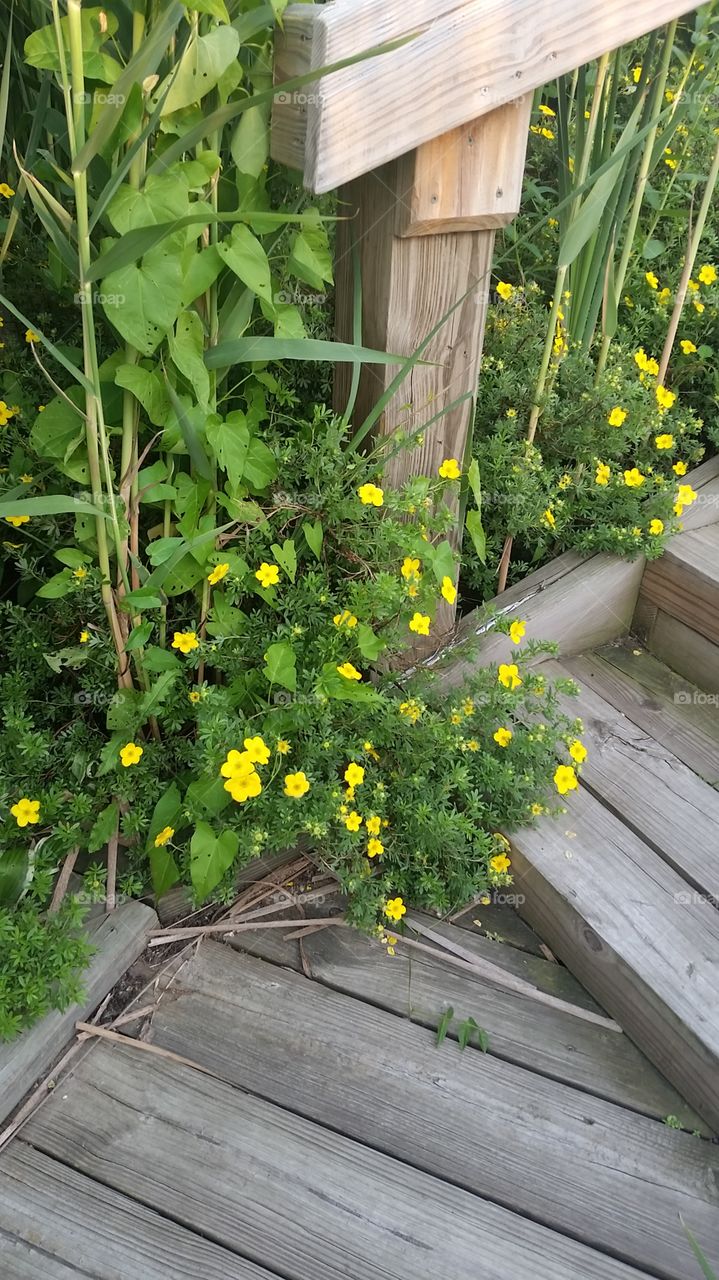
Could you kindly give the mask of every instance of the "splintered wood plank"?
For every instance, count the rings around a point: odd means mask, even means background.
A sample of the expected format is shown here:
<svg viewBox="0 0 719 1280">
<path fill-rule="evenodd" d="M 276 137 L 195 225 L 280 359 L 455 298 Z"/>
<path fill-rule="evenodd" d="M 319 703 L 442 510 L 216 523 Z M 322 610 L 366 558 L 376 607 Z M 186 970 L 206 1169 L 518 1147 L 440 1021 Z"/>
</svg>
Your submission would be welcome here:
<svg viewBox="0 0 719 1280">
<path fill-rule="evenodd" d="M 567 814 L 510 834 L 516 889 L 524 894 L 521 912 L 608 1012 L 614 1016 L 643 1051 L 715 1129 L 719 1124 L 719 1012 L 715 995 L 719 978 L 719 913 L 698 894 L 689 890 L 684 880 L 583 786 L 566 798 Z"/>
<path fill-rule="evenodd" d="M 664 554 L 648 566 L 642 584 L 642 594 L 645 599 L 697 631 L 715 644 L 719 643 L 719 523 L 676 536 L 671 540 Z"/>
<path fill-rule="evenodd" d="M 279 976 L 276 967 L 210 942 L 185 967 L 177 998 L 160 1007 L 152 1023 L 152 1041 L 204 1065 L 226 1081 L 434 1175 L 671 1280 L 695 1280 L 694 1264 L 678 1215 L 689 1221 L 708 1254 L 719 1261 L 719 1189 L 713 1181 L 719 1170 L 719 1150 L 706 1143 L 482 1053 L 463 1053 L 448 1041 L 438 1049 L 431 1032 L 287 971 Z"/>
<path fill-rule="evenodd" d="M 487 905 L 476 902 L 470 905 L 451 921 L 453 925 L 472 934 L 480 934 L 489 938 L 499 944 L 505 944 L 537 956 L 542 956 L 541 941 L 522 919 L 514 906 L 493 901 Z"/>
<path fill-rule="evenodd" d="M 81 979 L 85 993 L 82 1000 L 63 1011 L 53 1010 L 11 1042 L 0 1045 L 0 1120 L 15 1107 L 37 1079 L 47 1071 L 74 1034 L 75 1021 L 86 1019 L 145 947 L 151 929 L 157 925 L 157 917 L 152 909 L 139 901 L 128 901 L 99 921 L 92 921 L 90 936 L 96 951 Z"/>
<path fill-rule="evenodd" d="M 71 1085 L 54 1095 L 29 1123 L 24 1136 L 34 1146 L 201 1234 L 292 1280 L 321 1275 L 324 1280 L 434 1280 L 441 1274 L 456 1280 L 511 1280 L 543 1273 L 559 1280 L 634 1280 L 647 1274 L 457 1187 L 190 1068 L 121 1046 L 100 1046 L 76 1071 Z M 368 1102 L 375 1101 L 370 1081 Z"/>
<path fill-rule="evenodd" d="M 675 1113 L 689 1130 L 697 1127 L 697 1115 L 625 1036 L 499 987 L 418 952 L 398 948 L 395 957 L 388 956 L 382 944 L 353 930 L 328 928 L 302 941 L 313 978 L 328 986 L 435 1030 L 446 1008 L 452 1007 L 459 1021 L 471 1015 L 488 1033 L 491 1054 L 637 1111 L 660 1118 Z M 232 945 L 278 964 L 299 967 L 298 943 L 281 939 L 279 930 L 242 934 Z M 490 958 L 501 963 L 494 949 Z M 559 967 L 546 961 L 553 971 Z"/>
<path fill-rule="evenodd" d="M 578 697 L 560 697 L 563 710 L 580 717 L 585 727 L 580 737 L 589 751 L 581 776 L 586 786 L 658 853 L 683 879 L 687 896 L 702 896 L 719 901 L 719 792 L 591 688 L 582 684 L 583 661 L 579 659 L 570 664 L 548 661 L 542 667 L 552 679 L 575 677 L 581 685 Z"/>
<path fill-rule="evenodd" d="M 3 1280 L 63 1280 L 79 1276 L 102 1280 L 167 1280 L 169 1274 L 175 1280 L 228 1280 L 274 1280 L 272 1273 L 192 1232 L 137 1202 L 57 1161 L 17 1140 L 0 1155 L 0 1243 Z"/>
<path fill-rule="evenodd" d="M 563 660 L 563 664 L 572 676 L 598 694 L 629 719 L 674 753 L 682 762 L 712 785 L 719 783 L 719 718 L 717 702 L 707 698 L 706 693 L 672 671 L 649 652 L 630 640 L 604 648 L 593 654 Z"/>
</svg>

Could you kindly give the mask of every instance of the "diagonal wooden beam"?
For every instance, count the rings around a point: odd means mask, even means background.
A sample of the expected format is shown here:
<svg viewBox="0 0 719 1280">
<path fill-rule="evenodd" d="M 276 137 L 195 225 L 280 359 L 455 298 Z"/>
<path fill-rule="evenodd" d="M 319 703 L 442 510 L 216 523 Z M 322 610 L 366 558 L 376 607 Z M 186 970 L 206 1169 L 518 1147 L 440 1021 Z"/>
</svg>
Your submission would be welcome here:
<svg viewBox="0 0 719 1280">
<path fill-rule="evenodd" d="M 555 78 L 690 11 L 695 6 L 684 0 L 574 0 L 567 6 L 552 0 L 414 0 L 335 0 L 327 5 L 291 5 L 285 12 L 278 48 L 278 67 L 297 63 L 283 58 L 283 42 L 303 54 L 303 70 L 317 69 L 368 51 L 387 41 L 406 38 L 400 47 L 319 78 L 313 86 L 294 94 L 281 95 L 273 110 L 272 149 L 275 159 L 303 168 L 305 185 L 317 193 L 329 191 Z"/>
</svg>

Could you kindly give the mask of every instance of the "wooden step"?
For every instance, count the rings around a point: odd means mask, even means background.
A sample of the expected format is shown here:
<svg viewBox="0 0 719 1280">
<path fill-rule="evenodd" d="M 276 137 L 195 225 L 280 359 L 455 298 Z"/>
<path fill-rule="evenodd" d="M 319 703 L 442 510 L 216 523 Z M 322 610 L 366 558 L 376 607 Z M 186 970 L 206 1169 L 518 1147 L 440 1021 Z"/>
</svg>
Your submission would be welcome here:
<svg viewBox="0 0 719 1280">
<path fill-rule="evenodd" d="M 719 524 L 714 524 L 681 534 L 672 539 L 663 555 L 648 565 L 641 584 L 641 596 L 643 600 L 674 617 L 715 644 L 719 646 Z"/>
<path fill-rule="evenodd" d="M 562 661 L 565 668 L 585 687 L 591 689 L 659 743 L 666 747 L 687 766 L 711 785 L 719 784 L 719 704 L 698 687 L 673 671 L 630 638 L 578 659 L 570 658 Z"/>
<path fill-rule="evenodd" d="M 151 1041 L 200 1064 L 240 1088 L 551 1228 L 670 1280 L 694 1280 L 694 1265 L 678 1217 L 688 1220 L 710 1254 L 719 1256 L 719 1149 L 484 1053 L 461 1052 L 449 1041 L 438 1047 L 431 1033 L 361 1000 L 349 998 L 293 972 L 279 975 L 276 967 L 217 943 L 207 943 L 183 970 L 172 1001 L 162 1002 L 152 1022 Z"/>
<path fill-rule="evenodd" d="M 719 694 L 719 646 L 675 617 L 651 604 L 640 594 L 632 625 L 632 631 L 660 662 L 701 690 L 714 695 Z"/>
<path fill-rule="evenodd" d="M 719 1126 L 719 1008 L 715 994 L 719 988 L 719 911 L 608 807 L 584 785 L 566 797 L 566 813 L 510 834 L 516 889 L 524 895 L 519 911 L 656 1065 L 715 1129 Z"/>
<path fill-rule="evenodd" d="M 437 1280 L 438 1275 L 460 1280 L 508 1280 L 539 1275 L 559 1280 L 635 1280 L 651 1274 L 395 1158 L 220 1080 L 165 1057 L 161 1060 L 130 1046 L 101 1044 L 80 1063 L 69 1085 L 57 1091 L 27 1124 L 22 1138 L 36 1149 L 287 1280 L 368 1280 Z M 687 1212 L 704 1215 L 713 1191 L 695 1174 L 687 1173 Z M 377 1101 L 377 1074 L 370 1065 L 361 1086 L 369 1124 Z M 350 1070 L 359 1050 L 358 1035 L 347 1044 L 326 1047 Z M 410 1125 L 401 1099 L 388 1122 L 395 1133 Z M 206 1017 L 229 1018 L 231 1006 L 205 1002 Z M 437 1066 L 432 1087 L 440 1096 L 447 1071 Z M 650 1227 L 659 1231 L 651 1199 L 645 1209 Z M 619 1233 L 624 1205 L 610 1201 Z M 563 1141 L 564 1117 L 557 1117 L 556 1144 Z M 521 1182 L 526 1155 L 519 1157 L 514 1177 Z M 469 1115 L 475 1099 L 464 1093 L 464 1114 Z M 298 1054 L 309 1052 L 299 1029 Z M 313 1087 L 322 1098 L 322 1075 Z M 565 1176 L 570 1183 L 573 1169 L 567 1161 Z M 632 1150 L 641 1159 L 639 1143 Z"/>
</svg>

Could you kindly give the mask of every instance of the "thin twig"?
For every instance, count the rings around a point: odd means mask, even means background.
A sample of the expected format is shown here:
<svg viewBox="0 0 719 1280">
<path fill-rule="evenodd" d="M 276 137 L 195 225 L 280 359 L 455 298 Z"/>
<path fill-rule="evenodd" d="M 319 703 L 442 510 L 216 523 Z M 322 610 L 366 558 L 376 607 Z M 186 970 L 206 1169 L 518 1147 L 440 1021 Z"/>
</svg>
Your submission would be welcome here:
<svg viewBox="0 0 719 1280">
<path fill-rule="evenodd" d="M 75 1025 L 78 1034 L 85 1034 L 121 1044 L 188 1067 L 220 1081 L 224 1078 L 202 1065 L 153 1043 L 136 1039 L 119 1033 L 106 1028 L 78 1021 Z"/>
<path fill-rule="evenodd" d="M 114 831 L 108 843 L 107 856 L 106 906 L 106 912 L 112 912 L 116 906 L 116 882 L 119 827 L 119 813 L 118 815 Z"/>
<path fill-rule="evenodd" d="M 72 872 L 79 853 L 79 847 L 75 847 L 68 853 L 56 882 L 52 898 L 47 912 L 48 916 L 54 915 L 58 910 L 66 894 Z"/>
<path fill-rule="evenodd" d="M 154 931 L 150 936 L 148 947 L 154 947 L 164 945 L 169 943 L 203 936 L 207 934 L 230 934 L 266 929 L 288 928 L 294 925 L 300 926 L 307 923 L 299 918 L 295 920 L 278 920 L 246 923 L 239 923 L 227 921 L 184 929 L 175 930 L 171 928 L 166 931 L 160 930 Z M 325 919 L 312 920 L 312 924 L 326 923 L 331 924 L 337 923 L 337 917 L 329 917 Z"/>
</svg>

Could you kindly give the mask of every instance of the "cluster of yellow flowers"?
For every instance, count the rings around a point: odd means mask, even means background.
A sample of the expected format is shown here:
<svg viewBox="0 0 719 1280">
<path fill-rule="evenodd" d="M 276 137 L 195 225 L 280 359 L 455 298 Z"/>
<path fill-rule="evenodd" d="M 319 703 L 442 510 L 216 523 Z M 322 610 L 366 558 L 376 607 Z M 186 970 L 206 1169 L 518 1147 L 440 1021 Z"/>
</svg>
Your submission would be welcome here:
<svg viewBox="0 0 719 1280">
<path fill-rule="evenodd" d="M 221 776 L 225 778 L 224 788 L 231 796 L 234 801 L 242 804 L 260 794 L 263 788 L 257 766 L 265 767 L 270 761 L 271 751 L 260 735 L 246 737 L 243 742 L 244 751 L 230 750 L 220 770 Z M 291 798 L 301 798 L 310 790 L 310 781 L 302 770 L 284 776 L 284 794 Z M 290 744 L 281 738 L 276 745 L 275 751 L 282 756 L 290 751 Z"/>
</svg>

